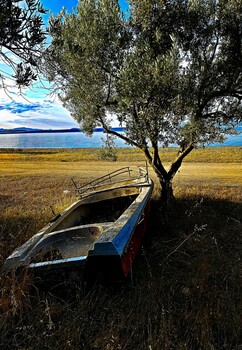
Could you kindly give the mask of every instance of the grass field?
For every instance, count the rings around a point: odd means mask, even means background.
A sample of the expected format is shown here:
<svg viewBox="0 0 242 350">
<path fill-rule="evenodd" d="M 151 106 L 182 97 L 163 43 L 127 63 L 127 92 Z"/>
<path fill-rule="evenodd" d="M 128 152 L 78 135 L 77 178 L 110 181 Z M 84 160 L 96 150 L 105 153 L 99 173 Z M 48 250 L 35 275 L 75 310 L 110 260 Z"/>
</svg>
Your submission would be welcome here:
<svg viewBox="0 0 242 350">
<path fill-rule="evenodd" d="M 49 293 L 31 297 L 28 292 L 31 283 L 26 276 L 21 281 L 1 275 L 0 282 L 1 291 L 0 308 L 0 349 L 75 349 L 91 349 L 110 350 L 125 349 L 168 350 L 172 349 L 205 350 L 238 350 L 242 347 L 241 334 L 241 305 L 239 277 L 242 223 L 242 149 L 238 147 L 219 147 L 192 151 L 176 175 L 173 185 L 177 203 L 165 213 L 161 211 L 156 189 L 153 196 L 152 209 L 147 236 L 142 252 L 134 264 L 131 278 L 117 286 L 95 286 L 88 294 L 84 294 L 82 289 L 77 289 L 71 299 L 61 300 Z M 75 199 L 71 178 L 80 184 L 126 165 L 145 165 L 144 160 L 139 150 L 127 149 L 118 150 L 118 162 L 107 162 L 100 160 L 98 150 L 0 150 L 0 266 L 15 247 L 23 243 L 45 224 L 53 216 L 51 205 L 57 214 Z M 165 149 L 160 152 L 167 168 L 177 154 L 177 149 Z M 151 177 L 156 178 L 150 168 Z"/>
</svg>

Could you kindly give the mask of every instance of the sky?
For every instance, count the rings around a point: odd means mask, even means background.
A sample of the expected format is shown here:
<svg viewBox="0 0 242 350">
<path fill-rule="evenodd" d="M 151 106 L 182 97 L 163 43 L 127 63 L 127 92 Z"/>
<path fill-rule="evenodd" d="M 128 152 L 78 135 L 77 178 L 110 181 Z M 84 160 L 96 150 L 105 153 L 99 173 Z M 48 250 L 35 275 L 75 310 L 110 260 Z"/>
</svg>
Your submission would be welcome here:
<svg viewBox="0 0 242 350">
<path fill-rule="evenodd" d="M 57 96 L 50 95 L 47 82 L 39 81 L 24 91 L 23 95 L 21 95 L 16 87 L 12 86 L 8 90 L 7 95 L 4 89 L 0 88 L 0 128 L 9 129 L 22 127 L 42 129 L 65 129 L 79 126 L 77 122 L 71 117 L 69 112 L 63 107 L 61 102 Z M 51 13 L 58 14 L 64 6 L 70 13 L 77 4 L 79 0 L 40 0 L 44 7 L 44 8 L 50 10 Z M 11 75 L 11 70 L 0 60 L 0 71 L 1 69 Z M 127 10 L 128 6 L 127 2 L 124 0 L 120 0 L 120 4 L 123 11 Z M 47 23 L 48 18 L 45 14 L 45 22 Z M 6 82 L 12 84 L 12 82 L 7 80 Z"/>
</svg>

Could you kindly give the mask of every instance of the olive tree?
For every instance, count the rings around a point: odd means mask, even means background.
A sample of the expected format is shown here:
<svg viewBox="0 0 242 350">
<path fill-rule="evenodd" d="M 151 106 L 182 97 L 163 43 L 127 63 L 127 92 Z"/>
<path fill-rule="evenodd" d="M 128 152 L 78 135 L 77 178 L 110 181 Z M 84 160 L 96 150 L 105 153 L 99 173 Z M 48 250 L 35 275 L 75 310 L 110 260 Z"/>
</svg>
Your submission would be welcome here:
<svg viewBox="0 0 242 350">
<path fill-rule="evenodd" d="M 38 64 L 39 57 L 43 51 L 43 45 L 45 38 L 45 34 L 42 27 L 43 23 L 42 14 L 46 13 L 39 1 L 40 0 L 27 0 L 23 1 L 17 0 L 0 0 L 0 58 L 2 62 L 0 73 L 0 87 L 7 88 L 6 78 L 14 80 L 20 86 L 28 86 L 31 82 L 37 78 Z M 6 65 L 13 71 L 12 75 L 3 67 Z"/>
<path fill-rule="evenodd" d="M 222 142 L 227 134 L 233 133 L 241 115 L 241 6 L 237 1 L 211 0 L 205 1 L 195 0 L 191 1 L 145 0 L 139 2 L 130 0 L 130 14 L 126 18 L 120 9 L 117 0 L 82 0 L 73 14 L 68 14 L 63 11 L 56 17 L 52 17 L 50 24 L 51 45 L 46 54 L 46 71 L 50 80 L 54 82 L 65 106 L 88 133 L 92 133 L 94 127 L 102 126 L 106 133 L 112 134 L 141 150 L 158 177 L 164 201 L 172 197 L 172 180 L 181 165 L 184 158 L 196 147 L 216 141 Z M 168 146 L 175 143 L 180 149 L 176 159 L 171 164 L 169 169 L 165 169 L 159 151 L 159 146 Z M 125 133 L 117 133 L 111 129 L 111 118 L 117 118 L 121 125 L 125 126 Z"/>
</svg>

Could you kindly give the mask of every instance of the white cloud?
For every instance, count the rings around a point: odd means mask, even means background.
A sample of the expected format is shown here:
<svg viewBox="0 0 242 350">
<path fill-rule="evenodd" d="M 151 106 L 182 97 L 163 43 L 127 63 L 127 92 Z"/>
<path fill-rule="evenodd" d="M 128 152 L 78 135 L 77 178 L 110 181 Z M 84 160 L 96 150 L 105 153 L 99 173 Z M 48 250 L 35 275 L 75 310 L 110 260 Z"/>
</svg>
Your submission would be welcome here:
<svg viewBox="0 0 242 350">
<path fill-rule="evenodd" d="M 8 94 L 2 89 L 0 89 L 0 128 L 7 128 L 26 127 L 46 129 L 59 129 L 77 127 L 79 126 L 70 115 L 70 114 L 62 105 L 57 97 L 50 99 L 46 93 L 40 90 L 38 92 L 29 94 L 31 97 L 26 94 L 27 97 L 20 95 L 17 89 L 13 88 Z"/>
</svg>

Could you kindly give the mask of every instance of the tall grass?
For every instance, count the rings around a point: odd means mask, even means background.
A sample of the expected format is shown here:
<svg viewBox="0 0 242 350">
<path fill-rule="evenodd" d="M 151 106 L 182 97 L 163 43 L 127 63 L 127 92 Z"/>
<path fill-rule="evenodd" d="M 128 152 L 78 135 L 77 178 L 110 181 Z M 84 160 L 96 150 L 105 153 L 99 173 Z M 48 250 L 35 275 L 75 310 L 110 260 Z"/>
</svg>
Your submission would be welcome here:
<svg viewBox="0 0 242 350">
<path fill-rule="evenodd" d="M 210 154 L 206 149 L 206 159 L 210 157 L 211 165 L 201 162 L 202 154 L 196 163 L 189 162 L 182 167 L 174 183 L 176 199 L 175 204 L 165 213 L 161 211 L 156 189 L 154 193 L 147 235 L 141 252 L 133 266 L 132 273 L 126 281 L 110 286 L 97 284 L 89 291 L 85 293 L 85 285 L 75 286 L 65 295 L 60 298 L 49 291 L 37 290 L 29 275 L 13 276 L 0 276 L 1 291 L 0 308 L 0 349 L 38 349 L 86 349 L 115 350 L 119 349 L 140 350 L 206 350 L 210 349 L 223 350 L 239 350 L 242 345 L 241 339 L 241 289 L 239 279 L 242 221 L 241 162 L 222 163 L 213 165 L 212 159 L 216 162 L 225 157 L 212 149 Z M 70 179 L 72 174 L 79 183 L 92 178 L 98 173 L 103 173 L 124 164 L 119 158 L 115 164 L 98 161 L 84 160 L 63 162 L 60 153 L 46 150 L 40 152 L 43 157 L 41 161 L 36 151 L 30 151 L 31 161 L 26 152 L 6 153 L 14 164 L 14 172 L 10 176 L 8 166 L 1 168 L 0 221 L 0 242 L 1 264 L 13 249 L 37 232 L 52 216 L 51 204 L 57 214 L 75 198 Z M 0 163 L 9 165 L 8 160 L 0 158 Z M 13 161 L 19 154 L 25 158 Z M 58 155 L 59 159 L 51 162 L 51 158 Z M 62 166 L 66 163 L 70 164 L 68 168 Z"/>
</svg>

